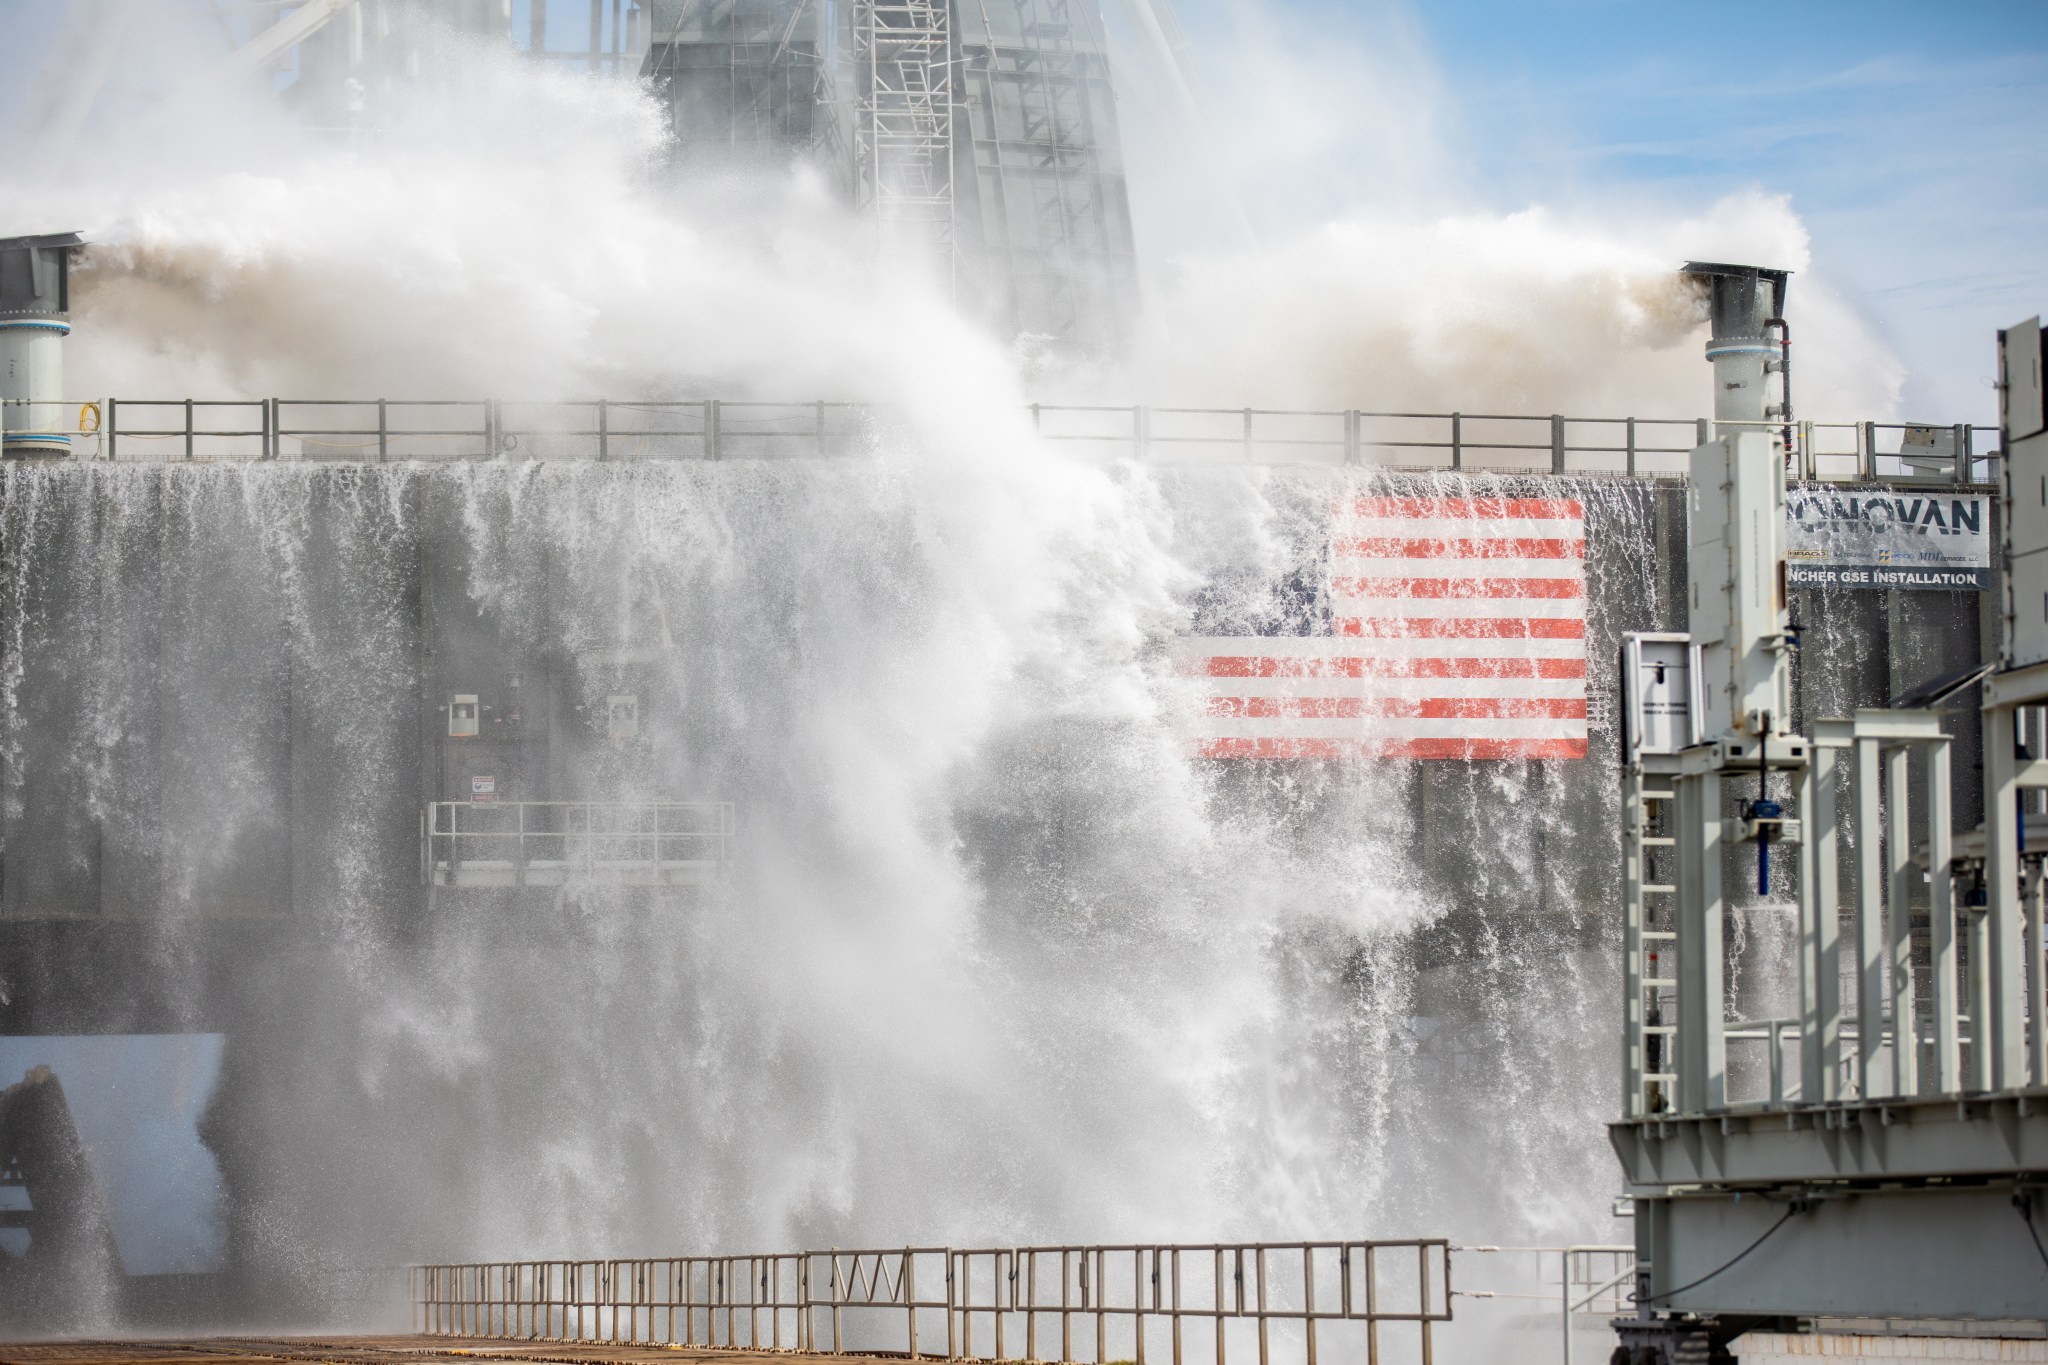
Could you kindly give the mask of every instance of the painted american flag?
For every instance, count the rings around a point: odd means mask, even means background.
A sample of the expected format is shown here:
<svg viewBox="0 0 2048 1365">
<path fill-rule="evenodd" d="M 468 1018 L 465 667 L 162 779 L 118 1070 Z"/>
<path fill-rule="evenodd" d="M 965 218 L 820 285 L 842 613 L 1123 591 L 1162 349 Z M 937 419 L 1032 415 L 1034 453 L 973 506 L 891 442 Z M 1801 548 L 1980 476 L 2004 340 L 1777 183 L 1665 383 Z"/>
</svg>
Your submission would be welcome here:
<svg viewBox="0 0 2048 1365">
<path fill-rule="evenodd" d="M 1586 634 L 1583 507 L 1577 500 L 1554 498 L 1354 496 L 1333 506 L 1325 577 L 1308 634 L 1186 637 L 1178 643 L 1178 669 L 1194 681 L 1196 713 L 1189 721 L 1194 752 L 1210 758 L 1385 758 L 1430 759 L 1583 758 L 1587 752 Z"/>
</svg>

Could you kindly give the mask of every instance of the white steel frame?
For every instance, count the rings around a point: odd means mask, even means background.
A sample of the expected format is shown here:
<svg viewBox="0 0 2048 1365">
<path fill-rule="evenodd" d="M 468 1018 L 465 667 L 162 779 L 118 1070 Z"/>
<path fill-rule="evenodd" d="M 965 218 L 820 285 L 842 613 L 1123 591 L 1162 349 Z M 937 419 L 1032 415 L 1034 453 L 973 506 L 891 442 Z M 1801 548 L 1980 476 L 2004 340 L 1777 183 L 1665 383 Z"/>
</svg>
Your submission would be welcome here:
<svg viewBox="0 0 2048 1365">
<path fill-rule="evenodd" d="M 854 134 L 856 204 L 872 214 L 884 246 L 929 256 L 949 294 L 954 287 L 956 260 L 954 188 L 955 88 L 948 0 L 857 0 L 852 17 L 855 75 Z"/>
</svg>

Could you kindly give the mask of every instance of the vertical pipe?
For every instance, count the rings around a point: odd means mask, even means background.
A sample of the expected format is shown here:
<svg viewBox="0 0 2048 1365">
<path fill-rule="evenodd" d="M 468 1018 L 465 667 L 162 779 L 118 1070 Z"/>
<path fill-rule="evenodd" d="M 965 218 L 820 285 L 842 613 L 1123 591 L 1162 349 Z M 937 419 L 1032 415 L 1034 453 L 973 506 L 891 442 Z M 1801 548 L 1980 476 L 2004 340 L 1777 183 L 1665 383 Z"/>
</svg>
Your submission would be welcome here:
<svg viewBox="0 0 2048 1365">
<path fill-rule="evenodd" d="M 596 404 L 598 450 L 596 455 L 601 462 L 608 459 L 608 401 L 600 398 Z"/>
<path fill-rule="evenodd" d="M 2024 917 L 2023 943 L 2027 965 L 2024 980 L 2027 996 L 2027 1017 L 2032 1025 L 2027 1041 L 2025 1083 L 2037 1086 L 2044 1084 L 2044 1037 L 2048 1037 L 2048 1026 L 2044 1026 L 2044 1009 L 2048 1009 L 2048 980 L 2044 977 L 2044 938 L 2044 899 L 2048 899 L 2048 880 L 2037 863 L 2029 871 L 2023 897 Z M 1992 1014 L 1987 942 L 1986 946 L 1985 999 L 1982 1006 L 1984 1014 Z M 1984 1037 L 1984 1024 L 1973 1020 L 1973 1027 L 1980 1040 Z M 1982 1041 L 1977 1046 L 1988 1055 L 1988 1050 Z"/>
<path fill-rule="evenodd" d="M 1259 1365 L 1269 1365 L 1269 1353 L 1267 1305 L 1266 1248 L 1262 1245 L 1254 1250 L 1254 1272 L 1256 1280 L 1256 1293 L 1258 1352 Z"/>
<path fill-rule="evenodd" d="M 1036 1345 L 1037 1279 L 1038 1251 L 1034 1249 L 1027 1252 L 1026 1279 L 1027 1308 L 1026 1315 L 1026 1359 L 1035 1361 L 1039 1358 Z"/>
<path fill-rule="evenodd" d="M 1567 1248 L 1561 1252 L 1561 1269 L 1562 1349 L 1562 1365 L 1574 1365 L 1571 1317 L 1572 1305 L 1572 1285 L 1570 1275 L 1572 1252 Z"/>
<path fill-rule="evenodd" d="M 388 446 L 388 427 L 387 400 L 380 398 L 377 402 L 377 441 L 378 459 L 380 463 L 386 461 Z"/>
<path fill-rule="evenodd" d="M 1218 1247 L 1214 1252 L 1214 1296 L 1212 1300 L 1215 1312 L 1214 1323 L 1215 1337 L 1216 1365 L 1226 1365 L 1226 1351 L 1224 1277 L 1224 1251 Z"/>
<path fill-rule="evenodd" d="M 1871 421 L 1866 421 L 1859 426 L 1859 476 L 1867 481 L 1877 478 L 1876 424 Z"/>
<path fill-rule="evenodd" d="M 1857 851 L 1857 1097 L 1867 1100 L 1888 1093 L 1879 1063 L 1879 1054 L 1883 1041 L 1883 1019 L 1886 973 L 1882 918 L 1884 876 L 1882 854 L 1881 758 L 1878 740 L 1866 737 L 1855 740 L 1854 786 L 1859 836 Z"/>
<path fill-rule="evenodd" d="M 1565 434 L 1565 422 L 1561 415 L 1553 414 L 1550 419 L 1551 471 L 1555 474 L 1562 474 L 1566 472 Z"/>
<path fill-rule="evenodd" d="M 1950 789 L 1950 742 L 1946 738 L 1927 743 L 1925 800 L 1928 860 L 1927 868 L 1934 1025 L 1935 1086 L 1939 1094 L 1952 1094 L 1962 1089 L 1958 1032 L 1958 982 L 1957 921 L 1951 866 Z"/>
<path fill-rule="evenodd" d="M 1317 1343 L 1314 1295 L 1314 1257 L 1313 1246 L 1303 1246 L 1303 1274 L 1304 1280 L 1303 1309 L 1305 1320 L 1305 1365 L 1317 1365 Z"/>
<path fill-rule="evenodd" d="M 1243 422 L 1243 432 L 1242 436 L 1244 457 L 1248 463 L 1252 460 L 1253 448 L 1253 410 L 1248 407 L 1243 410 L 1242 418 Z"/>
<path fill-rule="evenodd" d="M 1145 1355 L 1144 1320 L 1145 1299 L 1144 1294 L 1144 1269 L 1146 1253 L 1143 1248 L 1133 1249 L 1133 1320 L 1135 1341 L 1134 1348 L 1134 1365 L 1146 1365 Z M 1154 1297 L 1156 1301 L 1156 1268 Z"/>
<path fill-rule="evenodd" d="M 588 60 L 589 71 L 593 74 L 597 74 L 601 67 L 603 39 L 603 13 L 602 0 L 590 0 L 589 25 Z"/>
<path fill-rule="evenodd" d="M 1767 1023 L 1767 1038 L 1770 1104 L 1781 1107 L 1785 1101 L 1783 1043 L 1783 1021 L 1773 1019 Z"/>
<path fill-rule="evenodd" d="M 1419 1300 L 1421 1359 L 1423 1365 L 1432 1365 L 1432 1349 L 1430 1316 L 1430 1264 L 1428 1243 L 1418 1246 L 1419 1268 Z"/>
<path fill-rule="evenodd" d="M 908 1350 L 910 1359 L 915 1360 L 920 1358 L 918 1340 L 915 1283 L 915 1257 L 907 1247 L 904 1252 L 899 1280 L 906 1306 Z"/>
<path fill-rule="evenodd" d="M 712 460 L 718 460 L 721 456 L 721 419 L 719 399 L 706 399 L 703 405 L 703 419 L 705 450 L 707 457 Z"/>
<path fill-rule="evenodd" d="M 275 425 L 274 400 L 267 398 L 260 401 L 259 411 L 261 431 L 261 459 L 267 462 L 275 459 Z"/>
<path fill-rule="evenodd" d="M 1104 1365 L 1107 1359 L 1106 1346 L 1106 1305 L 1105 1250 L 1099 1247 L 1094 1251 L 1094 1270 L 1090 1283 L 1084 1286 L 1084 1301 L 1092 1301 L 1096 1336 L 1094 1360 L 1097 1365 Z M 1085 1271 L 1088 1261 L 1084 1251 L 1083 1266 Z"/>
<path fill-rule="evenodd" d="M 1367 1329 L 1367 1365 L 1378 1365 L 1379 1357 L 1376 1270 L 1376 1254 L 1372 1243 L 1362 1244 L 1363 1258 Z"/>
<path fill-rule="evenodd" d="M 1637 474 L 1637 442 L 1636 419 L 1631 416 L 1625 420 L 1625 472 L 1632 476 Z"/>
<path fill-rule="evenodd" d="M 1071 1348 L 1070 1286 L 1072 1279 L 1069 1249 L 1060 1250 L 1061 1264 L 1061 1362 L 1072 1361 Z"/>
<path fill-rule="evenodd" d="M 118 400 L 110 397 L 106 401 L 106 438 L 105 442 L 106 458 L 110 463 L 117 459 L 117 442 L 119 425 L 117 407 Z"/>
<path fill-rule="evenodd" d="M 184 423 L 183 431 L 184 439 L 184 459 L 189 462 L 194 458 L 194 400 L 189 397 L 183 401 Z"/>
<path fill-rule="evenodd" d="M 1464 459 L 1462 428 L 1462 413 L 1453 412 L 1451 416 L 1451 466 L 1453 470 L 1463 469 Z"/>
<path fill-rule="evenodd" d="M 1705 419 L 1696 419 L 1696 445 L 1706 445 L 1710 439 L 1709 430 L 1709 422 Z"/>
<path fill-rule="evenodd" d="M 1170 1253 L 1171 1280 L 1170 1299 L 1172 1313 L 1171 1320 L 1171 1343 L 1172 1365 L 1183 1365 L 1182 1353 L 1181 1286 L 1181 1250 L 1176 1247 Z"/>
<path fill-rule="evenodd" d="M 961 1352 L 964 1357 L 972 1358 L 972 1304 L 971 1285 L 972 1273 L 970 1253 L 958 1253 L 958 1270 L 963 1288 L 961 1295 Z M 954 1258 L 949 1253 L 949 1290 L 952 1283 L 953 1271 L 951 1267 Z"/>
<path fill-rule="evenodd" d="M 1800 855 L 1805 866 L 1799 884 L 1801 1005 L 1801 1099 L 1808 1104 L 1837 1100 L 1841 1039 L 1837 785 L 1837 748 L 1815 744 L 1810 747 L 1811 762 L 1803 777 L 1802 806 L 1807 825 Z"/>
<path fill-rule="evenodd" d="M 1361 462 L 1361 418 L 1358 410 L 1346 410 L 1344 436 L 1345 441 L 1344 462 L 1348 465 L 1355 465 Z"/>
<path fill-rule="evenodd" d="M 1885 752 L 1887 803 L 1886 819 L 1887 911 L 1893 1028 L 1893 1093 L 1903 1097 L 1917 1093 L 1917 1002 L 1913 970 L 1909 896 L 1919 870 L 1912 856 L 1909 821 L 1910 807 L 1907 748 L 1894 746 Z"/>
</svg>

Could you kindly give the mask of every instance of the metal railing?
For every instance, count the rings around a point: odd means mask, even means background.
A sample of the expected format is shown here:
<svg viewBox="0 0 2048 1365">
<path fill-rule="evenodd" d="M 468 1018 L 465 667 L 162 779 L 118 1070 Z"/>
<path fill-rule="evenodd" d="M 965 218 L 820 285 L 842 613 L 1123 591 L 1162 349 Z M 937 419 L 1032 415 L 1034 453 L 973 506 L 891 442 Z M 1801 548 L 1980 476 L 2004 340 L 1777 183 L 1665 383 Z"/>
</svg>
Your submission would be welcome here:
<svg viewBox="0 0 2048 1365">
<path fill-rule="evenodd" d="M 1199 1358 L 1228 1365 L 1232 1351 L 1253 1353 L 1259 1365 L 1317 1365 L 1320 1352 L 1335 1347 L 1377 1365 L 1386 1351 L 1429 1363 L 1433 1324 L 1451 1321 L 1450 1246 L 1440 1239 L 1387 1241 L 802 1251 L 778 1254 L 633 1260 L 533 1261 L 415 1266 L 409 1272 L 415 1328 L 424 1334 L 723 1347 L 836 1354 L 901 1353 L 915 1359 L 1082 1362 L 1087 1365 Z"/>
<path fill-rule="evenodd" d="M 549 402 L 359 399 L 112 399 L 51 405 L 53 429 L 72 430 L 73 458 L 137 462 L 216 460 L 452 461 L 494 458 L 607 460 L 802 457 L 856 453 L 908 428 L 901 412 L 878 405 L 826 401 L 784 402 L 718 400 Z M 1038 438 L 1104 457 L 1160 461 L 1351 465 L 1432 470 L 1676 477 L 1712 425 L 1704 419 L 1548 415 L 1034 404 L 1026 415 Z M 1995 482 L 1999 457 L 1996 429 L 1962 424 L 1934 427 L 1872 422 L 1802 422 L 1793 427 L 1797 477 L 1807 481 Z"/>
<path fill-rule="evenodd" d="M 421 883 L 436 886 L 560 886 L 574 881 L 609 880 L 656 885 L 706 880 L 727 862 L 735 829 L 735 808 L 728 802 L 455 802 L 429 802 L 421 816 Z"/>
</svg>

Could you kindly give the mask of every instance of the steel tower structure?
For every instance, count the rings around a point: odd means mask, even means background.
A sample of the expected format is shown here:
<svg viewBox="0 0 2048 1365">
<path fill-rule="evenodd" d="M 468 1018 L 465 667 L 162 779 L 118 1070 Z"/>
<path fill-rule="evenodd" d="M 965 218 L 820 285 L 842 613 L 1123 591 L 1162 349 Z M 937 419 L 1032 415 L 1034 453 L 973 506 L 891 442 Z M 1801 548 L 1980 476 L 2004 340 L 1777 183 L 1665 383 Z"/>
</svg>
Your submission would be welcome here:
<svg viewBox="0 0 2048 1365">
<path fill-rule="evenodd" d="M 950 290 L 1008 335 L 1038 338 L 1078 355 L 1112 353 L 1124 337 L 1136 300 L 1135 252 L 1103 22 L 1091 0 L 693 0 L 652 0 L 642 70 L 671 112 L 678 161 L 693 168 L 808 157 L 872 220 L 884 245 L 927 262 Z"/>
</svg>

